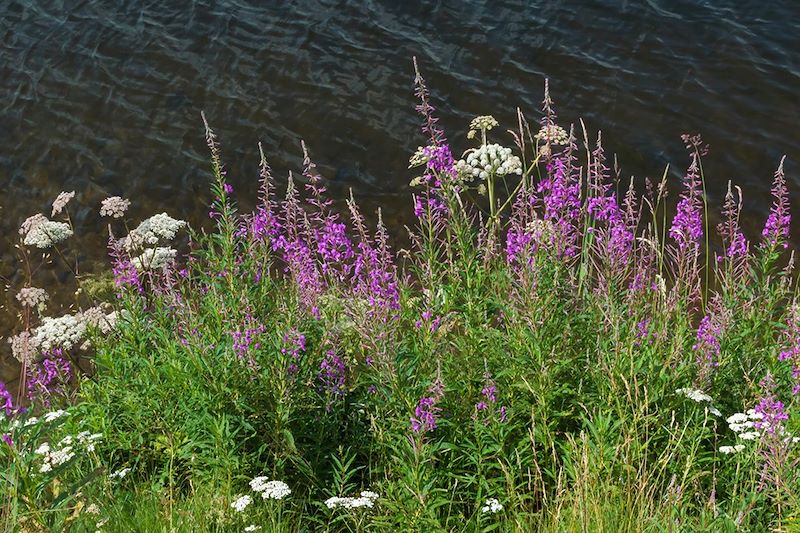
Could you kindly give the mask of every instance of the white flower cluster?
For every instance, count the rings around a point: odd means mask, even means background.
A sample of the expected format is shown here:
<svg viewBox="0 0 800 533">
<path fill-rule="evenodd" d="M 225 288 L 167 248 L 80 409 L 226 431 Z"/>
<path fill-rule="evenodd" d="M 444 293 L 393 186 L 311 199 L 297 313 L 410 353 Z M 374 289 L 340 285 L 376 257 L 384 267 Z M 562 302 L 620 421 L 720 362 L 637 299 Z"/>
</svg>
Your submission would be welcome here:
<svg viewBox="0 0 800 533">
<path fill-rule="evenodd" d="M 250 481 L 250 486 L 255 492 L 260 493 L 263 499 L 270 499 L 279 500 L 289 495 L 292 491 L 285 482 L 276 480 L 268 481 L 268 478 L 264 476 L 259 476 Z"/>
<path fill-rule="evenodd" d="M 243 495 L 238 498 L 232 502 L 231 506 L 235 511 L 240 513 L 244 511 L 252 502 L 252 497 L 248 495 Z"/>
<path fill-rule="evenodd" d="M 45 219 L 28 231 L 23 240 L 24 244 L 28 246 L 34 246 L 41 249 L 48 248 L 65 240 L 73 235 L 73 231 L 67 223 L 51 221 Z"/>
<path fill-rule="evenodd" d="M 754 429 L 755 421 L 763 418 L 763 414 L 759 413 L 752 409 L 744 413 L 736 413 L 730 416 L 726 420 L 730 428 L 741 440 L 754 440 L 760 437 L 762 434 Z"/>
<path fill-rule="evenodd" d="M 569 135 L 565 129 L 557 125 L 551 125 L 549 126 L 543 126 L 535 136 L 536 139 L 549 144 L 558 145 L 566 145 L 569 141 Z"/>
<path fill-rule="evenodd" d="M 113 196 L 102 200 L 101 204 L 100 215 L 103 216 L 108 216 L 114 218 L 119 218 L 123 217 L 130 205 L 131 201 L 118 196 Z"/>
<path fill-rule="evenodd" d="M 29 233 L 35 228 L 43 223 L 48 221 L 47 217 L 39 213 L 38 213 L 27 218 L 22 224 L 19 229 L 19 234 L 24 237 Z"/>
<path fill-rule="evenodd" d="M 51 217 L 61 213 L 64 208 L 75 195 L 75 190 L 70 192 L 61 192 L 54 201 L 52 205 Z"/>
<path fill-rule="evenodd" d="M 499 512 L 503 510 L 503 506 L 498 499 L 494 498 L 488 498 L 485 503 L 485 504 L 481 509 L 481 513 L 490 513 L 494 514 Z"/>
<path fill-rule="evenodd" d="M 16 298 L 21 304 L 21 305 L 32 308 L 37 308 L 40 313 L 45 309 L 47 301 L 49 297 L 47 293 L 44 289 L 35 287 L 24 287 L 17 293 Z"/>
<path fill-rule="evenodd" d="M 152 216 L 140 223 L 138 227 L 131 231 L 126 238 L 124 244 L 126 249 L 130 251 L 137 248 L 157 245 L 160 239 L 170 240 L 174 238 L 179 230 L 183 228 L 187 225 L 185 221 L 174 219 L 165 213 L 161 213 Z"/>
<path fill-rule="evenodd" d="M 62 409 L 46 413 L 42 417 L 45 422 L 51 422 L 58 419 L 68 415 L 68 412 Z"/>
<path fill-rule="evenodd" d="M 37 354 L 37 346 L 30 332 L 28 331 L 23 331 L 16 335 L 9 338 L 8 341 L 11 345 L 12 353 L 15 358 L 21 363 L 31 363 Z"/>
<path fill-rule="evenodd" d="M 716 416 L 721 416 L 721 412 L 711 404 L 714 402 L 712 397 L 700 390 L 691 388 L 678 388 L 675 392 L 688 398 L 698 403 L 708 403 L 707 407 L 709 412 Z"/>
<path fill-rule="evenodd" d="M 245 532 L 250 532 L 257 531 L 261 529 L 261 526 L 258 526 L 254 524 L 253 524 L 246 526 L 244 529 Z"/>
<path fill-rule="evenodd" d="M 74 458 L 76 454 L 76 446 L 80 448 L 84 448 L 86 452 L 93 452 L 97 441 L 102 438 L 102 434 L 91 434 L 87 430 L 75 436 L 66 436 L 59 442 L 57 446 L 52 446 L 46 442 L 41 444 L 34 452 L 37 455 L 42 455 L 42 464 L 39 470 L 40 473 L 46 473 Z M 46 414 L 43 418 L 47 421 L 51 421 L 67 414 L 64 410 Z"/>
<path fill-rule="evenodd" d="M 511 149 L 495 144 L 488 144 L 469 151 L 467 157 L 456 162 L 456 168 L 461 176 L 465 179 L 478 178 L 485 181 L 490 175 L 504 176 L 510 174 L 522 175 L 522 165 L 519 157 L 512 155 Z"/>
<path fill-rule="evenodd" d="M 86 323 L 80 314 L 75 315 L 66 315 L 59 317 L 44 317 L 40 326 L 36 328 L 33 340 L 34 345 L 45 351 L 55 348 L 61 348 L 67 350 L 72 348 L 79 343 L 86 331 Z"/>
<path fill-rule="evenodd" d="M 174 249 L 166 247 L 158 247 L 145 249 L 143 253 L 137 257 L 134 257 L 131 261 L 137 270 L 158 270 L 173 262 L 178 251 Z"/>
<path fill-rule="evenodd" d="M 10 427 L 12 430 L 21 427 L 28 427 L 36 424 L 40 422 L 40 418 L 35 416 L 27 419 L 24 422 L 17 418 L 12 421 Z M 69 414 L 66 410 L 57 410 L 55 411 L 49 412 L 42 415 L 42 419 L 46 422 L 51 422 Z"/>
<path fill-rule="evenodd" d="M 108 475 L 109 479 L 122 479 L 130 472 L 131 468 L 130 467 L 126 467 L 121 469 L 110 474 Z"/>
<path fill-rule="evenodd" d="M 329 509 L 343 508 L 348 509 L 369 508 L 373 508 L 376 501 L 379 497 L 377 493 L 370 491 L 362 491 L 359 497 L 331 497 L 324 502 Z"/>
<path fill-rule="evenodd" d="M 117 314 L 115 310 L 108 313 L 106 311 L 102 306 L 94 306 L 83 311 L 80 315 L 88 327 L 98 328 L 102 334 L 107 334 L 115 327 L 117 319 Z"/>
<path fill-rule="evenodd" d="M 731 446 L 720 446 L 719 451 L 720 453 L 728 455 L 729 454 L 734 454 L 739 452 L 745 449 L 745 445 L 741 444 Z"/>
</svg>

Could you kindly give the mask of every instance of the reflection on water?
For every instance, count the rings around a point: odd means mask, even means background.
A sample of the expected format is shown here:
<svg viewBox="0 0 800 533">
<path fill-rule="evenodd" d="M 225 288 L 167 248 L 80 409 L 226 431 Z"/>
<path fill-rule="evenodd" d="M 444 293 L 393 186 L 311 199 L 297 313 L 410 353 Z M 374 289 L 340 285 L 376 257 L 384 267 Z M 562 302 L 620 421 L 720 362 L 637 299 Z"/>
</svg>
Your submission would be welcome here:
<svg viewBox="0 0 800 533">
<path fill-rule="evenodd" d="M 407 155 L 421 141 L 413 108 L 411 55 L 417 55 L 456 151 L 471 116 L 490 113 L 511 128 L 516 106 L 534 117 L 539 106 L 543 78 L 549 76 L 563 124 L 582 116 L 591 130 L 602 129 L 607 150 L 618 153 L 623 176 L 660 176 L 665 162 L 686 165 L 679 136 L 683 131 L 701 131 L 713 150 L 706 163 L 712 206 L 722 197 L 728 178 L 742 184 L 753 229 L 769 206 L 769 180 L 781 154 L 788 154 L 787 171 L 793 193 L 799 152 L 800 6 L 795 0 L 763 2 L 737 0 L 559 1 L 484 0 L 424 2 L 316 0 L 266 3 L 253 0 L 192 1 L 188 2 L 0 0 L 0 171 L 3 274 L 19 285 L 11 247 L 16 227 L 30 213 L 45 209 L 60 190 L 77 190 L 81 207 L 72 213 L 83 239 L 79 249 L 87 267 L 103 253 L 103 239 L 97 206 L 107 195 L 124 195 L 135 202 L 130 214 L 137 218 L 165 210 L 198 224 L 206 211 L 208 166 L 199 113 L 204 109 L 221 138 L 230 175 L 245 207 L 251 206 L 257 173 L 257 141 L 262 140 L 276 174 L 300 165 L 299 139 L 305 139 L 336 196 L 352 187 L 368 211 L 380 204 L 391 225 L 409 219 Z M 40 283 L 57 285 L 57 275 Z"/>
</svg>

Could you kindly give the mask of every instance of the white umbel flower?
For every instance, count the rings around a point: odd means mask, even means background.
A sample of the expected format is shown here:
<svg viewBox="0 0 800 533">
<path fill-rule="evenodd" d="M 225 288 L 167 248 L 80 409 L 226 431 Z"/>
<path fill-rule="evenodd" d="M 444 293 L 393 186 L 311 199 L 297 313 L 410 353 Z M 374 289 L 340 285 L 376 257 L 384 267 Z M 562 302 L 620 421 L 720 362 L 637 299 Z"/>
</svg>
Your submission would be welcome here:
<svg viewBox="0 0 800 533">
<path fill-rule="evenodd" d="M 51 217 L 61 213 L 62 211 L 73 197 L 75 196 L 75 190 L 70 192 L 61 192 L 54 201 L 52 205 Z"/>
<path fill-rule="evenodd" d="M 102 200 L 101 204 L 100 215 L 115 218 L 122 218 L 130 205 L 130 200 L 128 200 L 118 196 L 113 196 Z"/>
<path fill-rule="evenodd" d="M 280 500 L 292 493 L 291 490 L 285 482 L 273 480 L 268 482 L 263 485 L 263 490 L 260 491 L 263 499 L 269 499 Z"/>
<path fill-rule="evenodd" d="M 481 509 L 481 513 L 489 513 L 494 514 L 499 512 L 503 510 L 503 506 L 498 499 L 494 498 L 488 498 L 485 503 L 485 504 Z"/>
<path fill-rule="evenodd" d="M 522 164 L 518 156 L 512 154 L 512 150 L 497 144 L 488 144 L 467 152 L 465 159 L 459 160 L 456 164 L 456 168 L 463 180 L 479 179 L 484 181 L 491 175 L 502 176 L 514 174 L 522 175 Z"/>
<path fill-rule="evenodd" d="M 174 239 L 178 231 L 188 225 L 185 221 L 174 219 L 165 213 L 161 213 L 152 216 L 140 223 L 138 227 L 131 231 L 124 241 L 125 248 L 129 251 L 134 249 L 158 244 L 161 239 L 168 240 Z"/>
<path fill-rule="evenodd" d="M 41 249 L 48 248 L 65 240 L 73 235 L 73 231 L 67 223 L 45 220 L 38 224 L 26 234 L 23 241 L 26 246 L 34 246 Z"/>
<path fill-rule="evenodd" d="M 248 495 L 238 497 L 234 502 L 232 502 L 231 506 L 235 511 L 240 513 L 244 511 L 252 502 L 252 497 Z"/>
<path fill-rule="evenodd" d="M 377 499 L 379 497 L 377 493 L 370 491 L 362 491 L 360 497 L 331 497 L 324 502 L 329 509 L 343 508 L 348 509 L 373 508 Z"/>
<path fill-rule="evenodd" d="M 728 446 L 720 446 L 719 452 L 727 455 L 730 454 L 734 454 L 739 452 L 745 449 L 745 445 L 739 444 L 740 445 Z"/>
<path fill-rule="evenodd" d="M 704 392 L 697 389 L 687 388 L 678 388 L 675 392 L 684 396 L 698 403 L 707 402 L 713 402 L 713 398 Z"/>
<path fill-rule="evenodd" d="M 175 249 L 164 247 L 147 248 L 139 257 L 134 257 L 131 261 L 137 270 L 158 270 L 173 262 L 177 253 Z"/>
<path fill-rule="evenodd" d="M 68 350 L 80 342 L 86 330 L 86 324 L 80 315 L 65 315 L 57 318 L 47 317 L 42 320 L 42 324 L 36 329 L 32 340 L 36 346 L 40 347 L 44 352 L 53 348 L 60 348 Z"/>
</svg>

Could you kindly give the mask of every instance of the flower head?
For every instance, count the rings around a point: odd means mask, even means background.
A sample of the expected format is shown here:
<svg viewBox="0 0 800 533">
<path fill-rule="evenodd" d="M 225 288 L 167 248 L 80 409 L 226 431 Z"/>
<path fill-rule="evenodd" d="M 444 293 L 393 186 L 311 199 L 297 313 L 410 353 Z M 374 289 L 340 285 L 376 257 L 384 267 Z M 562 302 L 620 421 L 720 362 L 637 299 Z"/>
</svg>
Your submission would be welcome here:
<svg viewBox="0 0 800 533">
<path fill-rule="evenodd" d="M 75 196 L 75 190 L 70 192 L 61 192 L 54 201 L 52 205 L 51 217 L 61 213 L 62 211 L 73 197 Z"/>
<path fill-rule="evenodd" d="M 131 201 L 118 196 L 113 196 L 102 200 L 101 204 L 100 215 L 115 218 L 122 218 L 130 206 Z"/>
</svg>

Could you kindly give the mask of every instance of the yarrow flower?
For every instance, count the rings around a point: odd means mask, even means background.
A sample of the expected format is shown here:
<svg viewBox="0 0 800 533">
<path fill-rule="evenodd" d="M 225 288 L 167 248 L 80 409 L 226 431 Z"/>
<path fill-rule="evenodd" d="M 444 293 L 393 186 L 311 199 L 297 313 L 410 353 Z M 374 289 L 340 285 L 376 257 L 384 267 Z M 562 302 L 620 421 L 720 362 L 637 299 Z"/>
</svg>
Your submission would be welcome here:
<svg viewBox="0 0 800 533">
<path fill-rule="evenodd" d="M 75 190 L 70 192 L 61 192 L 54 201 L 52 205 L 52 209 L 51 216 L 54 216 L 61 213 L 61 212 L 75 195 Z"/>
<path fill-rule="evenodd" d="M 379 496 L 377 493 L 370 491 L 362 491 L 359 497 L 331 497 L 324 502 L 329 509 L 343 508 L 348 509 L 369 508 L 373 508 Z"/>
<path fill-rule="evenodd" d="M 44 220 L 34 226 L 25 236 L 23 241 L 26 246 L 34 246 L 41 249 L 48 248 L 65 240 L 73 235 L 73 231 L 67 223 Z"/>
<path fill-rule="evenodd" d="M 745 445 L 739 444 L 732 446 L 720 446 L 719 452 L 727 455 L 730 454 L 734 454 L 739 452 L 745 449 Z"/>
<path fill-rule="evenodd" d="M 503 510 L 503 506 L 498 499 L 494 498 L 488 498 L 485 503 L 485 505 L 481 508 L 481 512 L 485 514 L 488 513 L 495 514 Z"/>
<path fill-rule="evenodd" d="M 111 479 L 122 479 L 131 471 L 131 467 L 126 467 L 112 473 L 108 476 Z"/>
<path fill-rule="evenodd" d="M 41 325 L 36 329 L 33 339 L 34 345 L 45 351 L 55 348 L 60 348 L 68 350 L 77 345 L 82 339 L 86 331 L 86 323 L 79 314 L 77 315 L 65 315 L 57 318 L 49 317 L 45 317 L 42 321 Z"/>
<path fill-rule="evenodd" d="M 244 529 L 245 532 L 250 532 L 257 531 L 261 529 L 261 526 L 255 525 L 256 524 L 253 524 L 246 526 Z"/>
<path fill-rule="evenodd" d="M 252 502 L 252 497 L 248 495 L 241 496 L 231 503 L 231 507 L 237 512 L 242 513 Z"/>
<path fill-rule="evenodd" d="M 130 206 L 131 201 L 118 196 L 113 196 L 103 200 L 101 203 L 100 215 L 115 218 L 122 218 Z"/>
</svg>

